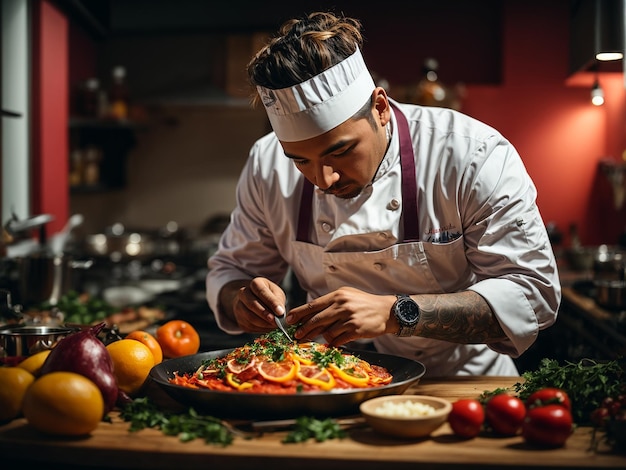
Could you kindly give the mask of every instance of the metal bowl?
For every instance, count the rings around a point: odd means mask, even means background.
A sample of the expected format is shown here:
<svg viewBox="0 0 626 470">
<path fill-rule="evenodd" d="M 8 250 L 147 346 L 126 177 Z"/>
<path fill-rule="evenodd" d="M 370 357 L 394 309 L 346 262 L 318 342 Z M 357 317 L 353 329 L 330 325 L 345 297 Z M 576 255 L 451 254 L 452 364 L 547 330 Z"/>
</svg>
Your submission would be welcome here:
<svg viewBox="0 0 626 470">
<path fill-rule="evenodd" d="M 266 394 L 239 392 L 230 392 L 190 388 L 169 383 L 175 372 L 184 373 L 196 371 L 203 361 L 224 356 L 233 349 L 226 349 L 166 360 L 153 367 L 149 375 L 150 379 L 155 382 L 172 398 L 180 403 L 222 418 L 261 419 L 293 418 L 306 415 L 320 417 L 345 416 L 359 413 L 360 403 L 371 398 L 384 395 L 401 394 L 410 386 L 417 383 L 426 372 L 424 364 L 406 358 L 367 351 L 347 351 L 371 363 L 385 367 L 393 376 L 392 383 L 379 387 L 335 390 L 327 392 L 309 392 L 294 394 Z"/>
<path fill-rule="evenodd" d="M 41 351 L 48 349 L 52 349 L 58 341 L 75 331 L 74 329 L 65 327 L 34 326 L 28 325 L 12 325 L 8 326 L 0 327 L 0 357 L 26 357 Z"/>
</svg>

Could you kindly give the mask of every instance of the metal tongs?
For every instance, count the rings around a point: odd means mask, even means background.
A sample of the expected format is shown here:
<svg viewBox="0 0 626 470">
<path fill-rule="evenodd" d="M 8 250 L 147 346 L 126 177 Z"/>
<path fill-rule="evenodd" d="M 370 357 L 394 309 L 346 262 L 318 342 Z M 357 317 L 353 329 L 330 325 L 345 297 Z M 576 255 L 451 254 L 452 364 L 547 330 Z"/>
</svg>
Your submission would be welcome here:
<svg viewBox="0 0 626 470">
<path fill-rule="evenodd" d="M 275 322 L 278 327 L 282 332 L 288 339 L 289 341 L 293 342 L 293 340 L 290 336 L 287 331 L 286 314 L 284 314 L 279 317 L 279 316 L 275 314 L 274 317 Z"/>
</svg>

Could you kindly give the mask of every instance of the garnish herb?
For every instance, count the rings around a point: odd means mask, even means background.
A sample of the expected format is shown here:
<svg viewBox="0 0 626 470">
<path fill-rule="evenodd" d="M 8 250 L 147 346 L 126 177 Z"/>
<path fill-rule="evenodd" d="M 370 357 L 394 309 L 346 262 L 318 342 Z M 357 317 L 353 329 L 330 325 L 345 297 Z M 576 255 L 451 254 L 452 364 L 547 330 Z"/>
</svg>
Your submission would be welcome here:
<svg viewBox="0 0 626 470">
<path fill-rule="evenodd" d="M 197 439 L 203 439 L 206 443 L 224 446 L 231 444 L 233 440 L 233 435 L 217 418 L 199 415 L 193 408 L 189 408 L 185 411 L 180 413 L 166 412 L 159 410 L 153 402 L 146 397 L 135 399 L 123 407 L 119 416 L 125 421 L 130 423 L 129 431 L 136 432 L 146 428 L 154 428 L 159 429 L 167 436 L 178 436 L 181 442 L 187 442 Z"/>
<path fill-rule="evenodd" d="M 187 442 L 197 439 L 202 439 L 208 444 L 227 446 L 233 442 L 234 437 L 232 433 L 218 418 L 198 414 L 192 407 L 180 412 L 167 412 L 159 410 L 155 404 L 148 397 L 140 397 L 135 399 L 123 406 L 120 412 L 120 417 L 125 421 L 130 423 L 129 432 L 136 432 L 148 428 L 160 429 L 167 436 L 177 436 L 181 442 Z M 310 417 L 300 417 L 293 428 L 281 442 L 286 443 L 298 443 L 313 439 L 320 442 L 336 438 L 344 438 L 346 434 L 337 421 L 331 418 L 321 420 Z"/>
<path fill-rule="evenodd" d="M 522 376 L 525 381 L 513 385 L 521 400 L 526 400 L 533 392 L 546 387 L 552 387 L 562 389 L 569 395 L 572 406 L 572 415 L 576 424 L 581 425 L 590 424 L 592 411 L 599 407 L 604 399 L 608 396 L 617 396 L 621 391 L 626 378 L 623 366 L 616 360 L 605 362 L 600 362 L 589 359 L 583 359 L 578 362 L 565 361 L 561 366 L 557 360 L 544 358 L 536 370 L 524 372 Z"/>
<path fill-rule="evenodd" d="M 310 417 L 301 417 L 296 420 L 295 427 L 285 437 L 282 442 L 285 443 L 297 443 L 304 442 L 312 438 L 319 442 L 323 442 L 330 439 L 341 438 L 345 437 L 346 433 L 335 420 L 328 418 L 321 420 Z"/>
</svg>

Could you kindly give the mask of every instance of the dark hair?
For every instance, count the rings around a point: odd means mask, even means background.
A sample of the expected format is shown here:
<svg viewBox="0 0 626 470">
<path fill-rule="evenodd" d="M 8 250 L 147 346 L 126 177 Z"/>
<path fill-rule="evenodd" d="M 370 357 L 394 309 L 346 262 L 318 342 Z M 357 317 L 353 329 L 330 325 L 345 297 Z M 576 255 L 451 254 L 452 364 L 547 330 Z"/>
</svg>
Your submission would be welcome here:
<svg viewBox="0 0 626 470">
<path fill-rule="evenodd" d="M 302 18 L 289 20 L 282 25 L 277 35 L 254 56 L 247 66 L 249 81 L 254 88 L 258 85 L 272 89 L 286 88 L 303 82 L 317 75 L 353 54 L 357 47 L 361 48 L 363 41 L 360 21 L 326 12 L 316 12 Z M 258 103 L 258 96 L 253 100 Z"/>
</svg>

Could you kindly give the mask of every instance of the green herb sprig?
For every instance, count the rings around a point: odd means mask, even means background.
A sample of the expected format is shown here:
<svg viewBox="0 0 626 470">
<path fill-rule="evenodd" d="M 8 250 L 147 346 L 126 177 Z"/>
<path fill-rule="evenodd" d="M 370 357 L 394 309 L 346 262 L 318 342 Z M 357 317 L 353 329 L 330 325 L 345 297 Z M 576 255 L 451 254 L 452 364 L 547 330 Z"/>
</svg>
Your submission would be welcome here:
<svg viewBox="0 0 626 470">
<path fill-rule="evenodd" d="M 304 442 L 310 439 L 314 439 L 318 442 L 323 442 L 330 439 L 343 438 L 347 435 L 346 431 L 342 429 L 336 420 L 328 418 L 322 420 L 304 416 L 296 419 L 296 423 L 294 427 L 281 442 L 286 443 L 299 443 Z"/>
<path fill-rule="evenodd" d="M 562 365 L 555 359 L 543 358 L 537 370 L 527 371 L 522 374 L 524 381 L 515 384 L 513 388 L 517 392 L 520 399 L 524 400 L 534 392 L 542 388 L 549 387 L 559 388 L 567 392 L 572 404 L 572 415 L 575 423 L 582 425 L 590 425 L 590 416 L 592 411 L 600 406 L 602 400 L 608 396 L 616 396 L 620 393 L 626 378 L 625 370 L 618 360 L 603 362 L 587 359 L 583 359 L 577 362 L 565 361 Z"/>
<path fill-rule="evenodd" d="M 233 434 L 215 417 L 199 415 L 192 407 L 178 413 L 160 411 L 148 397 L 140 397 L 127 404 L 121 409 L 120 416 L 123 420 L 130 423 L 129 431 L 136 432 L 146 428 L 154 428 L 159 429 L 167 436 L 178 436 L 181 442 L 187 442 L 197 439 L 203 439 L 206 443 L 224 446 L 231 444 L 233 440 Z"/>
</svg>

